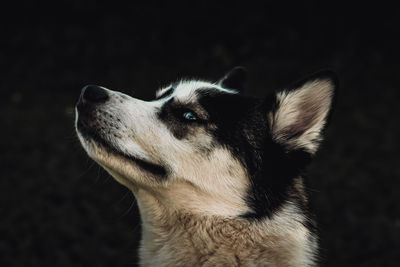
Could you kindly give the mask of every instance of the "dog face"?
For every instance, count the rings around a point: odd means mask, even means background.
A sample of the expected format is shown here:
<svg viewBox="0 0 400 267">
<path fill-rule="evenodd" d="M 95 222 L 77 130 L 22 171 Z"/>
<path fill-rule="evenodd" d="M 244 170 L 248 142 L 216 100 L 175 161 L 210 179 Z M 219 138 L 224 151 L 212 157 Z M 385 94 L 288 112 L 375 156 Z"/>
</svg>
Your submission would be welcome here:
<svg viewBox="0 0 400 267">
<path fill-rule="evenodd" d="M 134 191 L 143 190 L 154 193 L 175 208 L 182 206 L 191 209 L 198 209 L 202 212 L 240 216 L 268 216 L 284 202 L 292 196 L 296 178 L 317 149 L 331 103 L 334 85 L 334 80 L 330 72 L 320 73 L 300 83 L 288 90 L 282 91 L 261 100 L 240 95 L 238 91 L 243 85 L 244 73 L 242 69 L 237 68 L 216 83 L 192 80 L 179 82 L 158 90 L 155 99 L 147 102 L 99 86 L 88 86 L 83 89 L 76 107 L 76 128 L 80 141 L 88 154 L 120 182 Z"/>
</svg>

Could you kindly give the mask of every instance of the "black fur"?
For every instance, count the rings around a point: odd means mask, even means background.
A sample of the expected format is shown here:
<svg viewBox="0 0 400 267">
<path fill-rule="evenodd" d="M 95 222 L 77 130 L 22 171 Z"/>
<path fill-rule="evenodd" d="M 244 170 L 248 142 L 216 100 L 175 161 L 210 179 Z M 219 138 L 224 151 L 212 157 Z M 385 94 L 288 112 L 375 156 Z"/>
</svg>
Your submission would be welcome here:
<svg viewBox="0 0 400 267">
<path fill-rule="evenodd" d="M 285 90 L 290 91 L 295 90 L 298 88 L 302 87 L 305 83 L 318 79 L 322 80 L 325 79 L 332 81 L 333 84 L 335 89 L 337 89 L 339 84 L 337 74 L 333 71 L 328 69 L 324 69 L 306 76 L 306 78 L 303 78 L 295 82 L 284 88 Z"/>
<path fill-rule="evenodd" d="M 191 104 L 184 104 L 177 102 L 172 98 L 165 103 L 162 107 L 158 114 L 159 119 L 164 122 L 166 126 L 167 126 L 174 136 L 174 137 L 178 139 L 182 139 L 188 136 L 192 132 L 194 132 L 195 128 L 206 124 L 206 120 L 200 116 L 194 111 L 196 107 Z M 184 112 L 191 112 L 197 115 L 197 120 L 191 121 L 185 120 L 183 116 Z"/>
<path fill-rule="evenodd" d="M 272 137 L 267 114 L 277 109 L 276 93 L 271 95 L 262 100 L 250 97 L 204 88 L 196 91 L 201 108 L 207 112 L 207 119 L 200 119 L 194 122 L 189 122 L 182 120 L 182 114 L 188 110 L 193 111 L 192 107 L 176 103 L 171 99 L 164 105 L 159 113 L 159 117 L 167 125 L 177 139 L 186 138 L 194 127 L 204 127 L 215 137 L 216 143 L 227 147 L 233 154 L 246 168 L 250 177 L 252 185 L 247 192 L 246 201 L 253 212 L 241 215 L 245 218 L 258 219 L 272 216 L 285 202 L 290 201 L 296 203 L 301 209 L 307 213 L 308 205 L 301 197 L 303 192 L 292 193 L 297 190 L 295 186 L 295 179 L 303 175 L 304 170 L 311 160 L 312 154 L 302 149 L 288 150 L 285 146 L 276 142 Z M 290 86 L 286 90 L 295 90 L 311 80 L 327 78 L 337 85 L 337 79 L 334 73 L 330 71 L 324 71 L 315 74 Z M 308 226 L 312 226 L 312 221 L 310 221 Z M 228 74 L 224 79 L 230 78 Z M 211 125 L 215 127 L 207 127 Z"/>
<path fill-rule="evenodd" d="M 171 99 L 165 103 L 158 114 L 160 120 L 164 122 L 177 139 L 187 138 L 196 127 L 204 127 L 215 137 L 216 143 L 227 147 L 240 162 L 245 166 L 248 171 L 252 184 L 247 193 L 246 200 L 253 213 L 242 214 L 244 218 L 258 218 L 269 217 L 287 201 L 291 200 L 302 206 L 301 199 L 295 199 L 296 194 L 289 194 L 294 190 L 294 179 L 301 175 L 302 171 L 311 159 L 311 155 L 304 150 L 287 151 L 283 146 L 277 143 L 272 139 L 267 118 L 268 112 L 275 109 L 276 101 L 274 94 L 263 101 L 255 98 L 205 88 L 196 90 L 201 108 L 207 112 L 207 119 L 199 117 L 197 121 L 184 121 L 182 114 L 187 111 L 193 112 L 194 107 L 189 106 L 178 103 Z"/>
<path fill-rule="evenodd" d="M 244 91 L 246 78 L 246 70 L 242 67 L 239 66 L 234 68 L 228 73 L 218 82 L 221 86 L 225 88 L 237 90 L 237 91 L 242 92 Z"/>
<path fill-rule="evenodd" d="M 209 92 L 199 91 L 200 97 L 199 102 L 209 114 L 209 123 L 217 125 L 217 129 L 212 133 L 219 143 L 229 148 L 232 152 L 246 167 L 249 173 L 251 179 L 252 185 L 248 192 L 246 200 L 248 204 L 254 212 L 253 213 L 243 214 L 243 217 L 250 218 L 261 218 L 267 216 L 271 216 L 285 201 L 289 200 L 289 192 L 293 189 L 294 183 L 294 179 L 299 176 L 304 168 L 311 159 L 311 155 L 306 152 L 301 150 L 293 151 L 289 153 L 280 145 L 273 141 L 268 125 L 267 116 L 268 112 L 274 108 L 276 98 L 272 97 L 263 102 L 256 99 L 239 95 L 220 93 L 209 94 Z"/>
</svg>

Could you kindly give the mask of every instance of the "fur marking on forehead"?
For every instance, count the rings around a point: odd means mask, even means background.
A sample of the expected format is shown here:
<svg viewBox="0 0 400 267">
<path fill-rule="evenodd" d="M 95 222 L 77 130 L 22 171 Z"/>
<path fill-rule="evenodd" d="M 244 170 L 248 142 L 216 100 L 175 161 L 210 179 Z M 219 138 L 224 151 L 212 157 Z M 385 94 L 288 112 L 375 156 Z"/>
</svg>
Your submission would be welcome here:
<svg viewBox="0 0 400 267">
<path fill-rule="evenodd" d="M 206 88 L 210 90 L 214 89 L 218 91 L 234 94 L 238 93 L 237 91 L 223 88 L 217 84 L 204 81 L 196 80 L 183 80 L 173 85 L 163 88 L 157 91 L 156 97 L 160 97 L 169 90 L 173 87 L 173 93 L 169 96 L 173 97 L 182 102 L 189 102 L 196 99 L 196 92 L 197 90 Z M 165 99 L 166 101 L 169 97 Z"/>
</svg>

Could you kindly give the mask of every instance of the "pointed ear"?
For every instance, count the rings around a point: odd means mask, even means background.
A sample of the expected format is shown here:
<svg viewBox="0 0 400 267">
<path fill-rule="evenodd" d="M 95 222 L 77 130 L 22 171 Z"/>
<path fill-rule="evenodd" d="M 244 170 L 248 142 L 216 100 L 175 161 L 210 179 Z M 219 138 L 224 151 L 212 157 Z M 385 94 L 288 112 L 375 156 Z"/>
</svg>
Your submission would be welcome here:
<svg viewBox="0 0 400 267">
<path fill-rule="evenodd" d="M 218 85 L 224 88 L 236 90 L 240 92 L 242 92 L 244 88 L 244 86 L 246 79 L 246 70 L 242 67 L 239 66 L 234 68 L 221 79 L 217 82 Z"/>
<path fill-rule="evenodd" d="M 331 108 L 334 92 L 337 82 L 336 74 L 330 71 L 324 71 L 315 74 L 308 78 L 298 83 L 291 89 L 282 91 L 276 94 L 274 108 L 269 112 L 268 117 L 272 138 L 277 142 L 283 145 L 289 150 L 294 150 L 301 149 L 313 154 L 318 150 L 319 143 L 322 139 L 322 131 L 326 123 L 327 117 Z"/>
</svg>

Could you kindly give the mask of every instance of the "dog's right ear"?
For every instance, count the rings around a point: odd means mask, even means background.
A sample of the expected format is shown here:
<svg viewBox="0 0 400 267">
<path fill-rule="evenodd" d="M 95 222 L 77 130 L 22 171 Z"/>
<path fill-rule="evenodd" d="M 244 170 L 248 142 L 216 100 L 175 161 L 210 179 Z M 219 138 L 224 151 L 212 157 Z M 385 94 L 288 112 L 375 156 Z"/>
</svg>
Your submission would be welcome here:
<svg viewBox="0 0 400 267">
<path fill-rule="evenodd" d="M 216 83 L 222 87 L 227 89 L 231 89 L 235 90 L 239 92 L 243 92 L 246 79 L 246 72 L 245 68 L 238 66 L 234 68 Z"/>
<path fill-rule="evenodd" d="M 271 109 L 268 114 L 268 120 L 270 127 L 271 136 L 276 142 L 281 144 L 288 150 L 304 150 L 313 155 L 318 148 L 319 142 L 322 138 L 322 132 L 326 123 L 327 117 L 331 108 L 334 92 L 337 85 L 337 81 L 336 74 L 330 71 L 322 71 L 311 76 L 294 85 L 291 88 L 277 93 L 274 98 Z"/>
</svg>

